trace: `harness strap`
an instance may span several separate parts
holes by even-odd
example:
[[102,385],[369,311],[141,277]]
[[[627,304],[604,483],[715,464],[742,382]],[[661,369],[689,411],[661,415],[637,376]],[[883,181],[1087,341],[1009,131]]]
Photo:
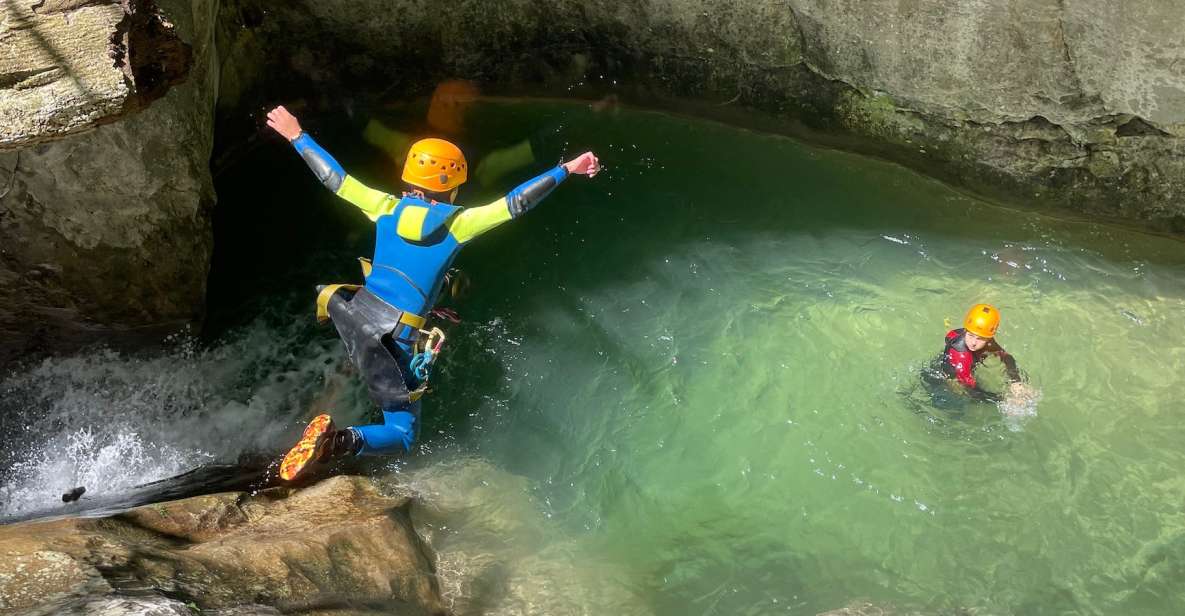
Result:
[[[338,290],[356,291],[360,289],[362,285],[348,284],[332,284],[324,287],[319,293],[316,302],[316,316],[319,323],[324,323],[329,320],[328,305],[329,301]],[[409,326],[415,330],[423,329],[427,321],[426,317],[400,310],[399,323]]]
[[399,319],[400,323],[410,326],[415,329],[422,329],[427,321],[426,317],[413,314],[406,311],[402,311]]
[[409,398],[410,402],[416,402],[422,398],[429,390],[427,384],[425,383],[420,385],[417,389],[409,392]]
[[316,316],[318,323],[325,323],[330,319],[328,311],[328,304],[333,295],[340,289],[345,289],[351,291],[356,291],[361,288],[361,285],[345,284],[331,284],[324,287],[319,293],[316,302]]

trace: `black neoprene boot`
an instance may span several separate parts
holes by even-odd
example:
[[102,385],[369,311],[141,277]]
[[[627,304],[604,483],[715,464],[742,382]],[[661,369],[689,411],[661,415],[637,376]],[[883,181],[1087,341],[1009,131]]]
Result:
[[347,428],[334,431],[324,436],[318,448],[317,457],[318,462],[325,463],[331,460],[349,456],[357,455],[361,450],[363,443],[362,438],[356,430]]

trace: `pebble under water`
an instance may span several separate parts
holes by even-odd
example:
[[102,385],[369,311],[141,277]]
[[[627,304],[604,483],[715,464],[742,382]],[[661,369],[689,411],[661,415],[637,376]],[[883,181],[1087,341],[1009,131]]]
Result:
[[[471,157],[545,125],[570,154],[593,148],[607,167],[598,178],[572,178],[525,218],[505,225],[466,248],[457,263],[473,282],[435,376],[437,391],[426,401],[421,455],[378,471],[395,487],[426,496],[420,515],[438,556],[445,598],[461,613],[515,613],[516,605],[645,614],[812,614],[859,601],[927,613],[1160,614],[1185,613],[1185,434],[1178,371],[1185,353],[1185,244],[1098,224],[1066,221],[985,203],[894,165],[697,120],[639,111],[593,111],[577,103],[501,103],[475,109]],[[374,225],[324,191],[286,144],[267,141],[219,175],[218,246],[211,281],[211,322],[201,339],[174,341],[168,351],[134,356],[99,350],[24,366],[2,377],[0,423],[10,438],[0,456],[0,515],[72,511],[59,496],[78,484],[88,488],[80,502],[204,465],[285,447],[317,409],[332,410],[340,423],[365,420],[373,411],[332,330],[313,323],[313,284],[357,281],[355,257],[370,254]],[[993,405],[946,400],[936,406],[917,376],[970,305],[982,301],[998,305],[1004,316],[998,337],[1043,395],[1036,406],[1008,417]],[[373,186],[394,190],[395,175],[382,153],[361,143],[358,119],[302,117],[311,133],[352,172]],[[558,151],[538,165],[462,191],[461,204],[484,204],[552,162]],[[522,601],[484,597],[465,577],[493,558],[502,560],[500,593]],[[989,389],[1003,386],[1002,368],[990,363],[980,370]]]

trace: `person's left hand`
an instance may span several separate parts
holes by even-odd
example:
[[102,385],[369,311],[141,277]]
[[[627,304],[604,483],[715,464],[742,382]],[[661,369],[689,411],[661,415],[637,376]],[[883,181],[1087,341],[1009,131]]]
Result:
[[1026,400],[1034,397],[1034,389],[1027,384],[1022,382],[1012,382],[1009,387],[1009,397],[1015,399],[1022,399]]
[[562,164],[570,174],[586,175],[593,178],[600,170],[599,159],[591,152],[586,152]]
[[296,117],[291,114],[284,106],[278,106],[267,113],[267,125],[291,142],[300,136],[302,130]]

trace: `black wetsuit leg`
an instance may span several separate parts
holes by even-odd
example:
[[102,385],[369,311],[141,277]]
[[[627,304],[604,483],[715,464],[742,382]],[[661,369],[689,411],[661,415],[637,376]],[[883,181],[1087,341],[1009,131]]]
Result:
[[380,409],[392,409],[406,406],[410,403],[409,383],[405,376],[409,360],[403,350],[393,343],[391,333],[398,327],[399,311],[390,307],[364,288],[353,293],[345,290],[338,290],[329,300],[327,310],[352,361],[359,370],[371,397]]

